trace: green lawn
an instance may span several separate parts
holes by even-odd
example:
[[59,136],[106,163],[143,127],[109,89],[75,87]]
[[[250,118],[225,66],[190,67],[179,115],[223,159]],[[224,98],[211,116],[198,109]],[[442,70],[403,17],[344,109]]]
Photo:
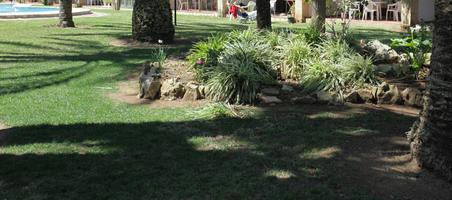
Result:
[[[98,10],[112,15],[95,18],[75,18],[76,24],[88,25],[83,28],[71,29],[48,28],[44,25],[57,24],[57,19],[22,21],[0,21],[0,122],[12,127],[0,147],[0,199],[271,199],[353,199],[374,198],[360,185],[343,185],[341,180],[348,175],[341,169],[353,167],[353,163],[336,156],[316,156],[316,152],[331,148],[341,148],[343,142],[357,136],[351,136],[345,133],[352,131],[363,131],[375,134],[385,134],[389,129],[386,124],[396,120],[401,128],[389,130],[404,133],[413,122],[413,118],[382,111],[367,110],[363,113],[336,117],[325,107],[276,112],[262,108],[244,119],[226,117],[211,119],[194,119],[188,113],[194,108],[154,108],[116,103],[104,95],[112,90],[103,90],[98,87],[114,87],[127,74],[149,58],[150,50],[109,46],[107,42],[118,37],[129,36],[131,31],[131,11],[116,12],[107,10]],[[241,25],[229,20],[210,17],[180,15],[176,36],[201,39],[215,32],[247,28],[256,24]],[[402,34],[377,29],[354,28],[360,37],[368,39],[378,38],[385,40]],[[274,23],[274,29],[301,28],[305,25],[288,25],[284,23]],[[170,53],[186,52],[190,47],[168,49]],[[345,106],[337,109],[341,111],[349,109]]]

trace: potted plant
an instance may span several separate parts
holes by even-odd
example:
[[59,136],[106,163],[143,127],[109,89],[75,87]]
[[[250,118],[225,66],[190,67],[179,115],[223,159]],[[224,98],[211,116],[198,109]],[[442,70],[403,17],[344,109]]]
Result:
[[294,16],[293,16],[290,14],[287,15],[288,23],[295,23],[296,22]]

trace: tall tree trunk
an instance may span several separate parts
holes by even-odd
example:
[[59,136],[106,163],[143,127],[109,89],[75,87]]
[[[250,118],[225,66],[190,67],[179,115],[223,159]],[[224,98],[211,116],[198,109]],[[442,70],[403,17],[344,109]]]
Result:
[[139,41],[156,43],[161,40],[165,43],[169,43],[173,42],[174,37],[175,29],[172,22],[172,15],[170,5],[168,0],[135,0],[133,12],[132,23],[132,38]]
[[312,12],[312,16],[311,20],[312,26],[314,26],[318,31],[325,32],[325,28],[326,10],[326,0],[312,0],[311,3]]
[[70,27],[75,27],[75,25],[73,21],[72,12],[72,0],[60,0],[59,7],[59,27],[63,28]]
[[257,18],[257,28],[260,29],[271,29],[271,20],[270,1],[268,0],[256,0]]
[[416,160],[420,166],[433,170],[444,176],[452,182],[452,44],[452,22],[452,2],[449,0],[436,0],[435,5],[435,18],[436,18],[433,36],[433,52],[430,73],[424,97],[424,106],[419,118],[414,124],[408,133],[408,137],[410,141],[412,158]]
[[120,10],[121,6],[121,0],[114,0],[112,1],[114,10]]

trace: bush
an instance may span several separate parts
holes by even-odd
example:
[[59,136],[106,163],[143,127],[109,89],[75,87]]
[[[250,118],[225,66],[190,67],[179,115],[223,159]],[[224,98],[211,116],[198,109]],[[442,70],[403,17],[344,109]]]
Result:
[[223,34],[216,34],[218,35],[213,35],[207,39],[207,41],[200,42],[195,45],[191,50],[191,54],[188,58],[190,64],[190,68],[195,74],[199,82],[205,82],[209,79],[209,75],[218,64],[218,59],[220,54],[223,50],[223,45],[226,40],[227,42],[227,37]]
[[281,77],[284,78],[298,78],[298,76],[302,71],[304,66],[310,58],[312,49],[311,45],[301,38],[300,37],[296,37],[288,40],[288,44],[281,46],[281,52],[280,56],[281,64],[280,63]]
[[239,104],[246,103],[253,103],[255,99],[261,84],[271,82],[273,79],[268,72],[261,68],[250,60],[246,59],[244,60],[232,60],[226,63],[221,63],[216,69],[213,77],[208,82],[209,90],[209,94],[214,101],[220,101]]
[[220,62],[227,63],[232,60],[239,62],[249,62],[262,69],[269,72],[276,78],[277,75],[275,62],[274,62],[276,54],[269,41],[267,41],[265,37],[263,37],[261,32],[249,29],[245,31],[236,31],[232,32],[229,36],[229,40],[224,44],[224,49],[222,53],[221,52]]
[[338,41],[324,41],[315,48],[314,53],[316,57],[312,56],[307,62],[305,69],[299,74],[301,84],[305,87],[305,91],[309,92],[323,90],[328,91],[332,91],[340,93],[346,88],[353,87],[363,86],[366,84],[373,84],[378,82],[374,72],[374,68],[370,58],[365,58],[357,53],[344,42]]

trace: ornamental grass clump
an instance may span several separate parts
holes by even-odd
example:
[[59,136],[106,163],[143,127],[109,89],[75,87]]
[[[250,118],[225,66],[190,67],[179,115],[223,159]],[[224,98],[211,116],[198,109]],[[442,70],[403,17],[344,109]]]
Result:
[[298,75],[300,84],[304,86],[304,90],[308,92],[318,91],[322,90],[340,93],[345,89],[355,87],[363,86],[367,84],[374,84],[378,82],[374,72],[374,68],[371,59],[363,57],[357,53],[344,42],[337,41],[326,40],[314,48],[314,56],[310,57],[302,72]]
[[274,79],[269,72],[261,68],[256,64],[247,59],[243,60],[237,60],[233,59],[226,63],[222,63],[217,67],[213,76],[208,80],[209,94],[214,101],[233,103],[237,104],[254,103],[257,94],[262,83],[271,83]]

